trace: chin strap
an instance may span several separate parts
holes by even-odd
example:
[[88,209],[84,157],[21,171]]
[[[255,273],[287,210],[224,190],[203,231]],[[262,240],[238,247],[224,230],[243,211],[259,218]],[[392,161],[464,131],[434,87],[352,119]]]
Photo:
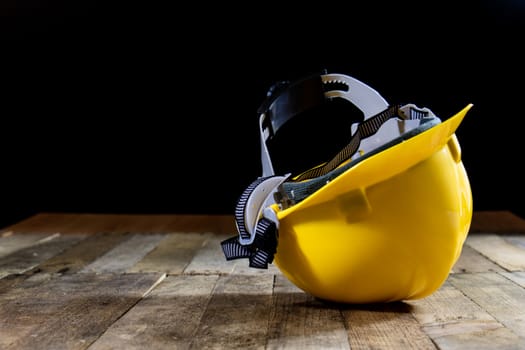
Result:
[[232,237],[221,242],[221,246],[227,261],[235,259],[244,258],[249,258],[249,266],[255,268],[267,269],[269,263],[272,263],[277,249],[277,228],[275,223],[268,219],[262,218],[258,223],[256,228],[255,237],[252,244],[246,245],[241,244],[237,236]]
[[277,247],[278,220],[274,212],[269,206],[275,202],[274,196],[280,186],[289,176],[269,176],[267,177],[261,177],[254,181],[247,187],[239,198],[236,205],[235,214],[236,224],[239,235],[225,240],[221,242],[222,249],[227,260],[243,258],[248,258],[250,267],[267,269],[269,263],[272,263]]

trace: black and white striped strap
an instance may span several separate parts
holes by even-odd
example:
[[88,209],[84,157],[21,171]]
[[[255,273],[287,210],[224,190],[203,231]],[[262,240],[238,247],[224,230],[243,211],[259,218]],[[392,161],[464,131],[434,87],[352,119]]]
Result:
[[269,264],[273,262],[277,247],[277,225],[272,221],[263,217],[258,223],[256,229],[255,238],[250,245],[244,245],[239,242],[238,236],[232,237],[221,242],[222,249],[225,256],[228,261],[233,259],[248,258],[249,260],[249,266],[255,268],[267,269]]

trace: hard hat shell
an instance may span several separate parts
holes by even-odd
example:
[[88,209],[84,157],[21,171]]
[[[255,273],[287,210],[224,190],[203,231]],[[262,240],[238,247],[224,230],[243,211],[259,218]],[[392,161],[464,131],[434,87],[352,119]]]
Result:
[[337,302],[362,303],[395,301],[422,298],[434,292],[443,284],[460,254],[470,226],[473,208],[471,188],[461,157],[461,151],[455,132],[472,105],[468,105],[454,116],[433,127],[361,161],[300,202],[283,210],[277,204],[271,205],[279,221],[278,244],[274,262],[287,278],[301,289],[319,298]]

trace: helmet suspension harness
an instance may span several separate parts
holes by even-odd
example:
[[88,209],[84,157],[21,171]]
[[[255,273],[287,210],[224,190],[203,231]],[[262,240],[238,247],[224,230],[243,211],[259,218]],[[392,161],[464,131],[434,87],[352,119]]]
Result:
[[[250,267],[264,269],[273,261],[278,246],[279,220],[272,206],[276,205],[282,210],[290,207],[303,200],[359,162],[366,158],[413,136],[441,122],[428,108],[419,108],[413,104],[390,106],[374,89],[354,78],[341,74],[322,74],[311,76],[295,82],[279,82],[270,89],[266,99],[258,110],[261,148],[262,176],[253,181],[243,192],[236,203],[235,218],[238,235],[225,240],[221,244],[226,260],[248,258]],[[351,103],[363,113],[364,119],[360,122],[352,124],[350,141],[334,156],[328,161],[294,176],[289,173],[284,175],[276,175],[267,144],[285,124],[295,118],[300,118],[302,113],[324,105],[333,99],[343,99]]]

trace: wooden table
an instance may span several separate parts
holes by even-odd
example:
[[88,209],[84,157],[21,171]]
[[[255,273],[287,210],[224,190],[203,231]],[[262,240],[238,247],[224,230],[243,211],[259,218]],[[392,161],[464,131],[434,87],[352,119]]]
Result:
[[245,259],[226,262],[220,249],[220,241],[235,234],[233,218],[229,216],[181,215],[125,215],[42,213],[0,230],[0,349],[233,349],[326,349],[525,349],[525,221],[509,212],[476,212],[461,256],[443,286],[431,296],[419,300],[375,305],[328,305],[297,289],[272,264],[268,270],[249,269]]

